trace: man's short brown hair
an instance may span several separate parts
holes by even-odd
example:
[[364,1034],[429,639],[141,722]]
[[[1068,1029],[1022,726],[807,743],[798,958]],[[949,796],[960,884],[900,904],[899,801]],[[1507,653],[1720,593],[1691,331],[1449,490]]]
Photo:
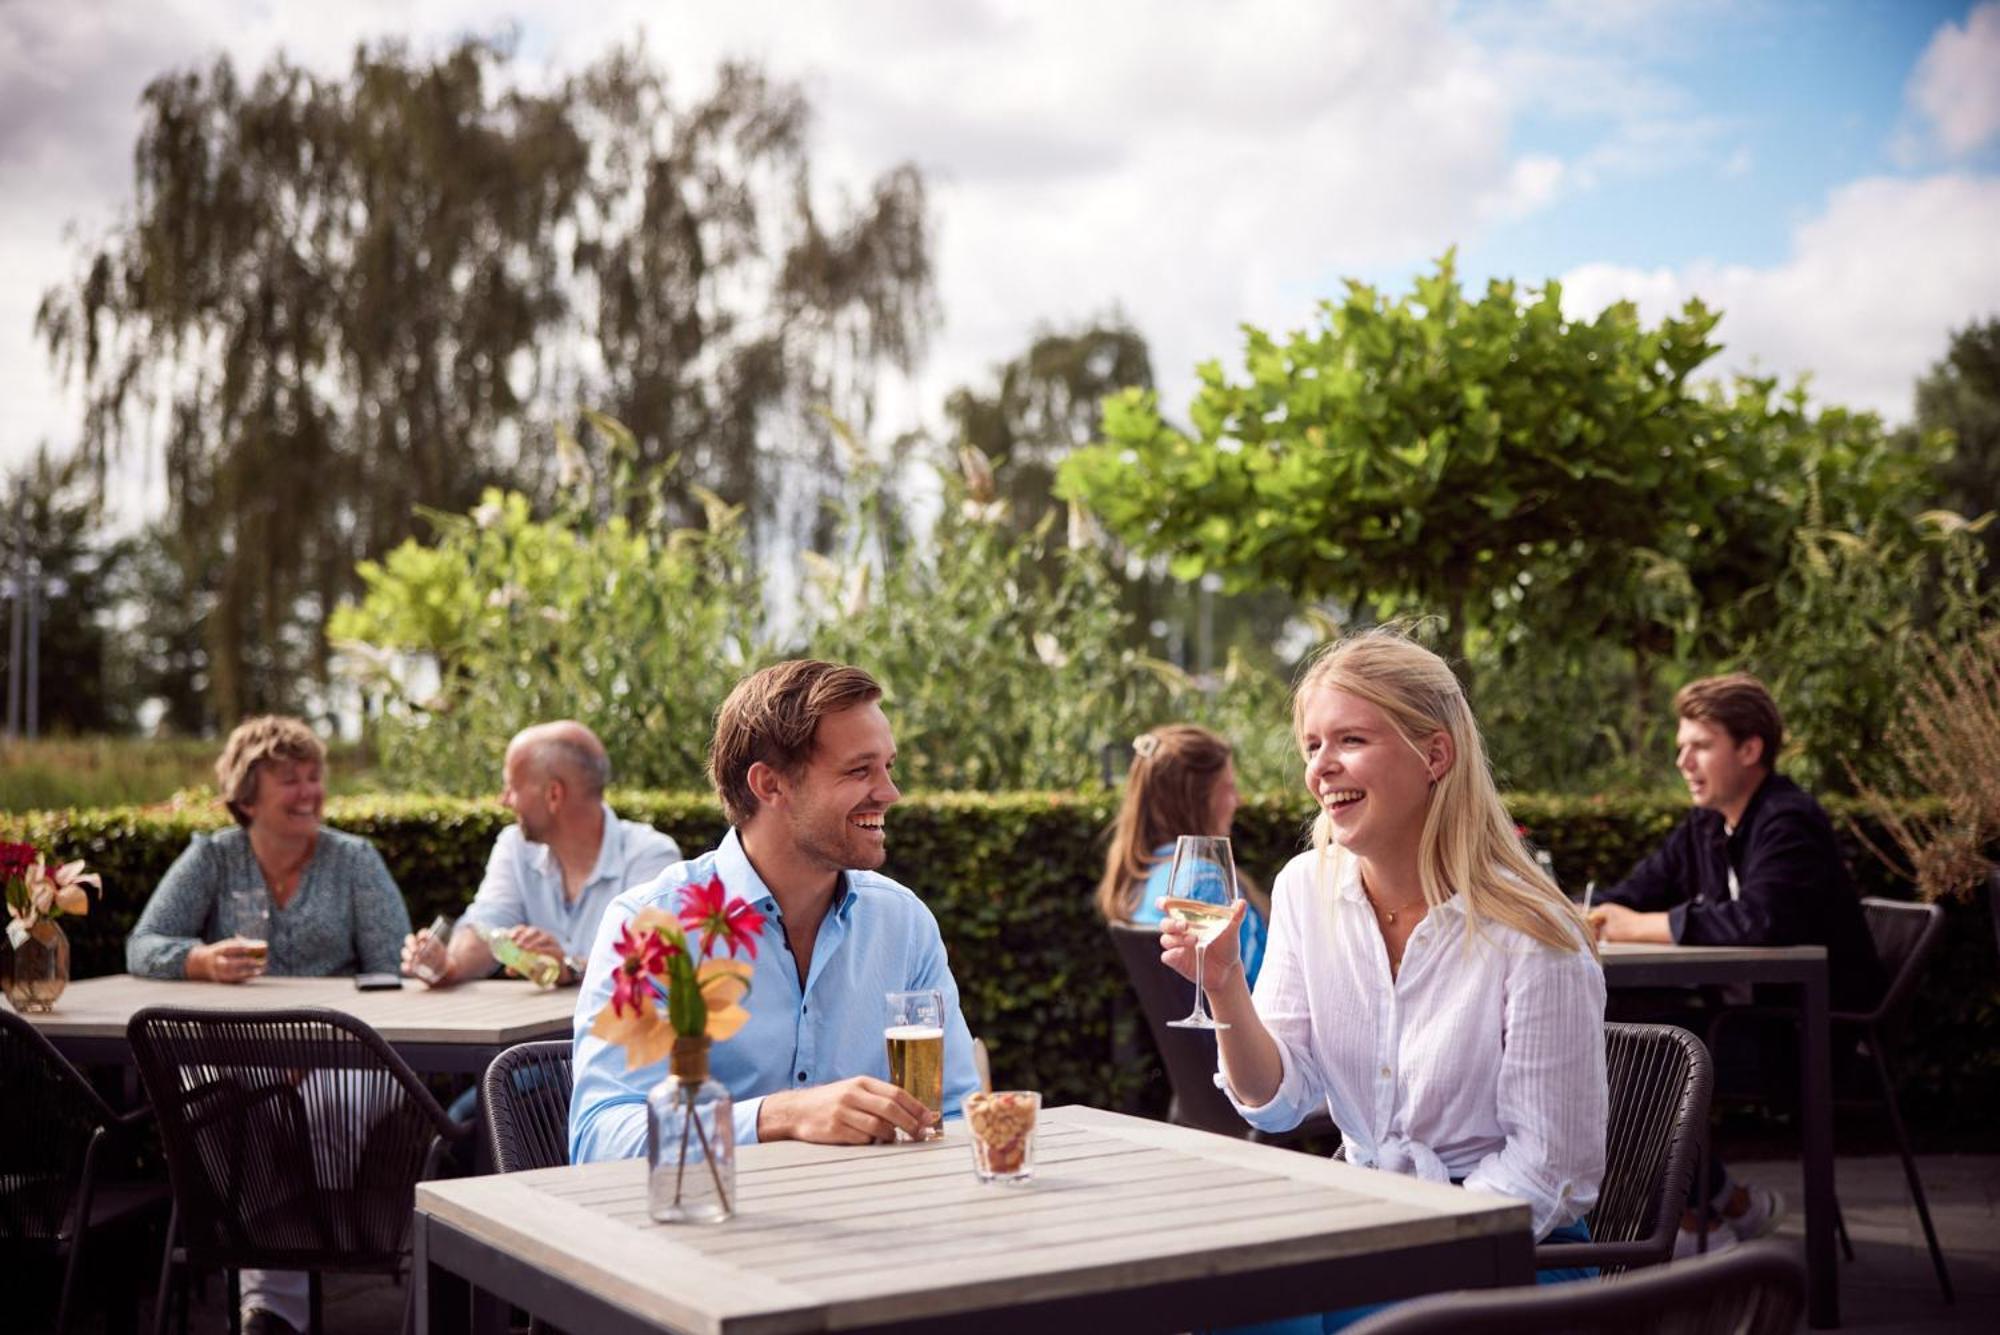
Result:
[[248,808],[256,799],[259,772],[267,761],[324,762],[325,746],[306,722],[294,717],[271,715],[246,719],[231,733],[215,766],[219,792],[229,812],[239,825],[249,825]]
[[863,669],[815,660],[788,660],[763,669],[737,683],[718,711],[709,762],[709,775],[732,826],[743,826],[756,814],[759,803],[747,780],[752,765],[761,761],[789,778],[797,776],[812,755],[818,725],[825,716],[880,699],[881,686]]
[[1737,745],[1754,736],[1764,742],[1760,762],[1767,771],[1774,769],[1783,741],[1783,726],[1780,711],[1768,689],[1757,677],[1747,673],[1733,673],[1692,681],[1677,693],[1674,703],[1678,717],[1721,726]]

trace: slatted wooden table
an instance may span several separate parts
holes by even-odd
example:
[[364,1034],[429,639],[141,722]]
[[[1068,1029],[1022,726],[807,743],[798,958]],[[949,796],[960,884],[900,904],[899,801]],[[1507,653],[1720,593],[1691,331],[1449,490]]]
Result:
[[848,1148],[782,1143],[740,1149],[737,1217],[723,1225],[654,1225],[645,1214],[645,1164],[634,1160],[421,1184],[416,1199],[414,1283],[421,1331],[459,1330],[466,1323],[468,1282],[569,1331],[748,1335],[841,1330],[1181,1331],[1450,1289],[1529,1283],[1533,1277],[1528,1207],[1516,1202],[1090,1108],[1044,1110],[1033,1183],[1015,1188],[976,1182],[963,1127],[953,1123],[942,1143]]
[[52,1013],[26,1016],[70,1060],[84,1066],[129,1066],[132,1060],[125,1036],[130,1016],[147,1006],[176,1006],[238,1012],[314,1005],[344,1012],[372,1026],[419,1072],[479,1074],[500,1051],[521,1042],[569,1035],[576,994],[572,988],[541,992],[522,980],[481,980],[434,992],[409,979],[401,990],[359,992],[349,977],[310,978],[266,977],[235,985],[111,975],[71,982]]
[[1614,943],[1600,948],[1608,987],[1717,986],[1742,983],[1796,987],[1803,1021],[1799,1056],[1809,1324],[1817,1329],[1839,1326],[1838,1270],[1835,1243],[1836,1200],[1833,1151],[1827,951],[1821,946],[1765,947],[1723,947]]

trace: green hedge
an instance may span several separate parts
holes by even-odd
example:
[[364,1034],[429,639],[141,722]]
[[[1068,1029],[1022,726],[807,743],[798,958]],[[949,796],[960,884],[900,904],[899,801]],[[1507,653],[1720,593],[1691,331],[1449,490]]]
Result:
[[[971,1025],[989,1044],[999,1082],[1044,1090],[1053,1101],[1084,1101],[1156,1112],[1164,1106],[1164,1084],[1094,910],[1092,894],[1113,799],[1108,794],[944,795],[906,799],[891,815],[888,872],[919,891],[939,918]],[[2000,1098],[2000,997],[1993,931],[1984,900],[1952,907],[1944,945],[1917,1003],[1904,1061],[1911,1116],[1940,1134],[1992,1138],[1991,1121],[1978,1114]],[[77,977],[123,970],[123,940],[152,888],[195,830],[219,825],[219,813],[129,808],[0,816],[0,837],[30,839],[67,857],[83,857],[105,878],[104,894],[87,918],[67,920]],[[376,842],[419,922],[463,905],[478,883],[492,842],[510,817],[496,803],[408,797],[330,800],[328,822]],[[1686,804],[1671,797],[1611,800],[1519,796],[1510,807],[1568,883],[1611,883],[1684,814]],[[1311,810],[1294,800],[1248,800],[1237,815],[1236,841],[1243,865],[1266,882],[1301,844]],[[711,847],[726,830],[719,809],[708,795],[613,793],[619,812],[669,831],[690,854]],[[1863,892],[1906,898],[1910,889],[1847,835],[1849,864]]]

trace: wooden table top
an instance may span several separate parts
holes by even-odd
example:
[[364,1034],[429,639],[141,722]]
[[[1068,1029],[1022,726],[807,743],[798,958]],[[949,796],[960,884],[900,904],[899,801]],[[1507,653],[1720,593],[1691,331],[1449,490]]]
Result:
[[123,1038],[131,1015],[147,1006],[171,1006],[226,1011],[321,1007],[343,1012],[367,1023],[392,1044],[506,1045],[570,1034],[576,989],[538,990],[522,980],[478,980],[435,991],[409,979],[401,990],[359,991],[349,977],[263,977],[239,985],[144,978],[121,974],[72,981],[51,1013],[26,1016],[51,1040]]
[[951,1122],[943,1142],[839,1148],[788,1142],[740,1148],[737,1217],[722,1225],[656,1225],[646,1215],[645,1162],[631,1160],[419,1184],[415,1208],[498,1250],[662,1327],[708,1335],[841,1329],[974,1311],[1000,1305],[1142,1289],[1163,1279],[1218,1279],[1284,1264],[1377,1254],[1528,1232],[1529,1212],[1522,1203],[1100,1110],[1074,1106],[1044,1110],[1038,1132],[1035,1181],[1023,1186],[984,1185],[975,1180],[964,1126]]
[[1705,962],[1742,961],[1795,961],[1824,960],[1827,948],[1818,944],[1781,947],[1733,947],[1624,942],[1600,944],[1601,957],[1607,965],[1615,961],[1634,962],[1690,961]]

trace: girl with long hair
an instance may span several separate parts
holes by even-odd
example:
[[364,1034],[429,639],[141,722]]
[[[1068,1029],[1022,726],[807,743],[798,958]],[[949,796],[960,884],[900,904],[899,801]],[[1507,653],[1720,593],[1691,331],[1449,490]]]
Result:
[[[1208,729],[1191,724],[1171,724],[1154,728],[1136,738],[1121,803],[1110,831],[1105,867],[1096,895],[1099,911],[1108,922],[1149,924],[1163,921],[1158,899],[1168,894],[1174,844],[1179,835],[1229,836],[1239,799],[1231,748],[1226,740]],[[1252,909],[1240,923],[1238,955],[1252,984],[1256,981],[1264,950],[1270,900],[1238,867],[1238,880]],[[1218,876],[1201,878],[1188,888],[1190,896],[1227,904],[1228,898]]]
[[[1315,1107],[1325,1106],[1341,1129],[1349,1162],[1506,1195],[1527,1202],[1536,1239],[1580,1240],[1603,1174],[1608,1106],[1603,1036],[1604,978],[1586,922],[1526,852],[1492,781],[1480,734],[1459,683],[1443,660],[1393,629],[1375,629],[1343,639],[1311,663],[1294,694],[1294,729],[1317,812],[1312,848],[1289,863],[1275,883],[1269,944],[1254,998],[1227,930],[1208,945],[1204,980],[1215,1017],[1226,1092],[1250,1125],[1272,1131],[1293,1128]],[[1183,975],[1193,975],[1196,942],[1185,926],[1169,921],[1161,929],[1163,959]],[[1358,1312],[1312,1317],[1302,1329],[1338,1329]]]

